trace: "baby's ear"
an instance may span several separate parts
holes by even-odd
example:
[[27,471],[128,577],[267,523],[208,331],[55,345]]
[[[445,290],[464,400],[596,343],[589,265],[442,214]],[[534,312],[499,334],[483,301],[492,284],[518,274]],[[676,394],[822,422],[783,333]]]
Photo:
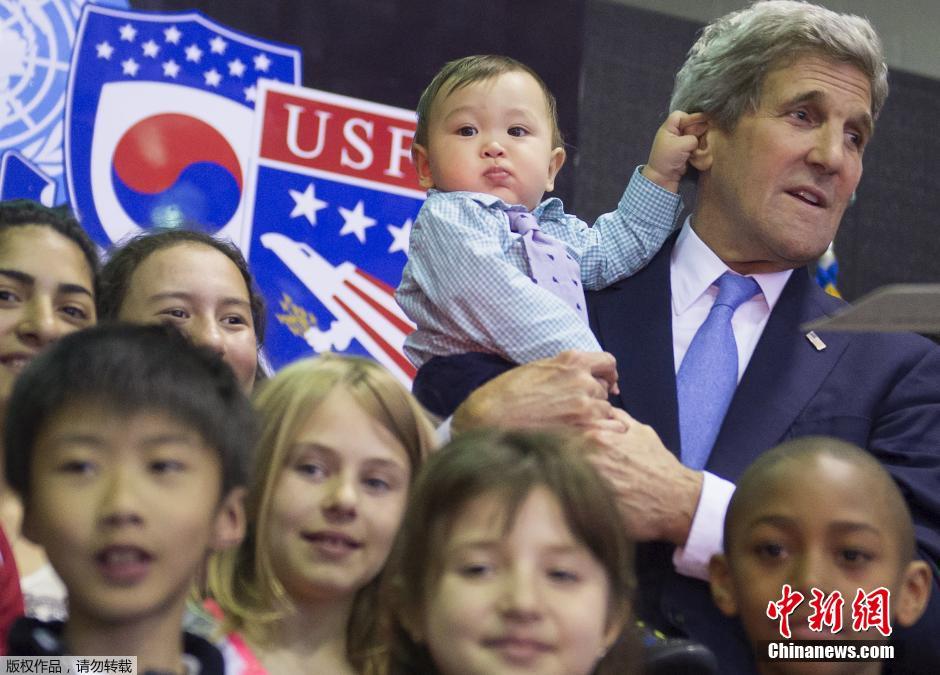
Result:
[[413,143],[411,148],[412,160],[418,177],[419,183],[424,189],[429,189],[434,187],[432,178],[428,153],[427,149],[422,145],[417,143]]
[[715,554],[711,559],[709,565],[709,580],[712,597],[716,605],[722,613],[729,617],[736,616],[738,612],[738,604],[729,565],[725,554]]
[[566,159],[566,151],[560,146],[554,149],[551,154],[547,182],[546,180],[545,192],[551,192],[554,188],[554,184],[555,178],[562,167]]
[[892,600],[896,622],[901,626],[910,626],[917,622],[925,611],[930,595],[933,582],[931,570],[927,563],[921,560],[913,560],[906,568],[903,575],[898,598]]
[[210,546],[215,552],[239,545],[246,534],[246,517],[244,505],[246,491],[245,487],[236,487],[229,491],[219,506],[214,520],[212,537],[210,541]]
[[712,160],[712,143],[714,135],[721,132],[714,124],[708,115],[703,115],[702,119],[696,122],[694,134],[698,136],[698,147],[691,154],[689,158],[689,164],[699,171],[706,171],[711,168]]

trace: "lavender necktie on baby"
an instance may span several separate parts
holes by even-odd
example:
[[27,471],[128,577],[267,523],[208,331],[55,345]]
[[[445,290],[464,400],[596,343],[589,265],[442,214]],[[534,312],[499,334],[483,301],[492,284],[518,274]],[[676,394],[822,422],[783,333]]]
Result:
[[563,300],[587,323],[585,296],[581,283],[580,266],[568,253],[563,243],[557,239],[546,234],[541,230],[534,216],[528,212],[511,210],[507,212],[511,231],[521,235],[530,267],[533,282],[551,292]]
[[701,470],[706,464],[737,385],[738,377],[738,351],[731,323],[732,315],[740,305],[761,291],[755,279],[726,272],[718,280],[718,295],[705,321],[695,334],[677,373],[677,387],[682,463],[691,468]]

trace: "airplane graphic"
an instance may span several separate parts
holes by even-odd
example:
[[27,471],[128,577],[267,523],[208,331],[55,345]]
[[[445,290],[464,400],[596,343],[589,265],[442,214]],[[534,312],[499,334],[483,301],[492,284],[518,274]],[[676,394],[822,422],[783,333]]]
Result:
[[262,245],[277,255],[280,259],[336,318],[325,331],[311,326],[303,337],[314,351],[321,353],[333,350],[344,351],[354,338],[378,361],[409,387],[416,373],[416,369],[403,353],[404,338],[415,329],[415,325],[406,317],[394,299],[394,289],[347,261],[334,266],[304,243],[295,241],[280,233],[270,232],[260,236]]

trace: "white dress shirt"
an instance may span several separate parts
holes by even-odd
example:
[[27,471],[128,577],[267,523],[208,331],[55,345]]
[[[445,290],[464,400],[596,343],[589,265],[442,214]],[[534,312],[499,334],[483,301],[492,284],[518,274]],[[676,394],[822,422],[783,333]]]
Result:
[[[687,219],[676,241],[670,261],[671,299],[674,364],[677,373],[694,335],[707,318],[718,292],[716,280],[730,269],[695,233]],[[701,495],[686,545],[676,550],[673,561],[679,573],[707,580],[709,559],[722,549],[723,523],[728,504],[735,488],[733,483],[705,471]],[[732,318],[732,327],[738,351],[738,383],[743,375],[773,309],[792,271],[750,275],[760,286],[761,292],[739,306]]]

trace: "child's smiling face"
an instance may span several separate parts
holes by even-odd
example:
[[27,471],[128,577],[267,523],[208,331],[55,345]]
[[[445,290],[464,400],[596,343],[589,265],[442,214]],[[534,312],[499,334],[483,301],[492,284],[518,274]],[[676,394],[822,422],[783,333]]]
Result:
[[505,522],[505,500],[501,495],[485,494],[468,502],[458,514],[443,547],[440,578],[429,587],[420,638],[426,642],[441,673],[445,675],[499,675],[511,673],[537,673],[541,675],[582,675],[589,673],[619,632],[619,622],[609,620],[610,584],[604,567],[570,531],[558,499],[546,488],[536,487],[525,497],[508,528]]
[[410,484],[411,469],[407,451],[394,434],[368,414],[344,386],[337,386],[311,413],[300,429],[274,488],[263,540],[267,546],[275,574],[296,603],[348,600],[379,573],[384,564],[401,521]]
[[537,206],[545,192],[553,189],[555,178],[565,159],[565,149],[553,146],[554,129],[544,92],[536,80],[525,71],[509,71],[489,79],[474,82],[453,91],[433,103],[428,133],[428,148],[415,144],[413,151],[417,172],[423,187],[447,191],[470,191],[491,194],[511,205],[520,203],[530,210]]

